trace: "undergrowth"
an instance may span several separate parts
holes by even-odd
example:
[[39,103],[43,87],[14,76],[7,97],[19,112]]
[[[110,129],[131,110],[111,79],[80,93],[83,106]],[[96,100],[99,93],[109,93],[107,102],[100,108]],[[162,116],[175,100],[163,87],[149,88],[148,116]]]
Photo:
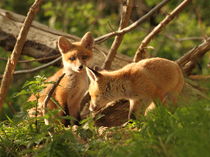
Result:
[[16,116],[12,119],[9,119],[0,123],[0,157],[31,156],[47,156],[51,157],[76,156],[98,156],[117,157],[126,155],[127,157],[146,156],[187,157],[198,157],[196,156],[206,157],[210,156],[210,104],[206,101],[201,101],[177,109],[175,113],[170,113],[166,108],[159,106],[140,121],[133,121],[133,123],[125,127],[103,128],[102,127],[98,128],[89,124],[93,122],[91,119],[80,126],[75,131],[74,127],[70,127],[66,128],[59,124],[45,126],[42,118],[38,118],[38,131],[34,124],[35,119],[24,116],[20,117]]
[[[12,118],[7,117],[7,120],[0,122],[0,157],[17,157],[21,156],[46,157],[118,157],[122,156],[131,157],[136,157],[140,156],[145,157],[208,157],[210,156],[210,104],[208,100],[203,99],[201,100],[193,101],[178,108],[172,113],[166,108],[160,105],[146,116],[139,120],[134,120],[126,126],[106,128],[108,127],[96,127],[92,117],[89,117],[81,122],[81,126],[75,126],[65,127],[61,124],[57,123],[44,124],[44,117],[28,117],[27,112],[26,113],[27,107],[17,114]],[[31,92],[30,88],[25,89],[26,86],[22,89]],[[40,81],[34,83],[40,83],[41,79],[39,77],[35,79]],[[20,94],[25,94],[22,90]],[[42,85],[39,86],[43,89]],[[33,83],[30,83],[35,87]]]

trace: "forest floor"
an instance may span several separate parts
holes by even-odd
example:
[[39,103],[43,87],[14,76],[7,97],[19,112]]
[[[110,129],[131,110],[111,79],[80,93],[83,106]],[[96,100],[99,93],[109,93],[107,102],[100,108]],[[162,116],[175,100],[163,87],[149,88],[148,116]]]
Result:
[[133,120],[125,126],[106,127],[100,126],[95,126],[95,122],[91,116],[81,121],[81,126],[75,126],[65,127],[61,124],[50,123],[50,125],[45,125],[42,120],[47,117],[29,118],[26,112],[24,109],[12,118],[7,117],[7,120],[0,122],[0,157],[33,156],[43,157],[47,156],[54,157],[82,156],[117,157],[125,155],[129,157],[145,156],[180,157],[199,157],[210,157],[210,104],[208,100],[199,95],[195,96],[192,95],[186,98],[190,100],[184,102],[182,106],[178,107],[175,111],[171,112],[165,107],[160,104],[146,116],[138,120]]

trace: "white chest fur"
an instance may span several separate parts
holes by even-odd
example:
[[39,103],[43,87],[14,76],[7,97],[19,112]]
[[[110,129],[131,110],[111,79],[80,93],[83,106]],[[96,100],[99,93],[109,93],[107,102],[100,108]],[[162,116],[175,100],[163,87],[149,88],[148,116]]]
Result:
[[88,88],[89,83],[88,82],[88,78],[86,72],[82,73],[80,73],[69,76],[67,76],[69,81],[68,81],[69,83],[68,88],[65,90],[68,90],[68,95],[67,100],[68,104],[72,104],[73,105],[72,103],[76,104],[80,103],[80,102],[82,99]]

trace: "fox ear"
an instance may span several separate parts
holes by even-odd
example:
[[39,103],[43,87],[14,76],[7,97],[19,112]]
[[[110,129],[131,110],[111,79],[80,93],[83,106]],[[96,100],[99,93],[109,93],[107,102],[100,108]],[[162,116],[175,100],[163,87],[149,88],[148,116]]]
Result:
[[91,32],[87,32],[82,38],[81,41],[81,45],[82,45],[86,48],[90,50],[92,50],[94,44],[94,40],[92,36],[92,33]]
[[64,36],[60,36],[58,39],[58,47],[61,53],[65,53],[72,47],[72,43],[66,38]]
[[87,74],[91,82],[92,81],[98,81],[101,76],[102,78],[102,74],[93,69],[92,69],[88,67],[86,67]]

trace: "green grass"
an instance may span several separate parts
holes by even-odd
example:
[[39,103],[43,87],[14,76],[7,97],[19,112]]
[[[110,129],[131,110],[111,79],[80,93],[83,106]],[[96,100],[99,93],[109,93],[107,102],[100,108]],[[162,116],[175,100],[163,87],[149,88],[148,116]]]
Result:
[[[210,157],[210,103],[206,100],[202,100],[180,107],[172,114],[164,107],[160,105],[145,117],[139,121],[135,121],[124,128],[120,127],[107,128],[101,136],[96,132],[102,128],[93,127],[91,119],[88,120],[74,132],[72,127],[66,128],[58,124],[52,124],[48,126],[44,125],[42,117],[38,119],[38,127],[35,127],[35,118],[29,118],[23,113],[16,115],[13,119],[9,119],[0,123],[0,157],[33,156],[47,156],[51,157],[74,156],[85,156],[114,157],[125,156],[132,157],[141,156],[146,157],[155,156],[172,157]],[[51,137],[48,133],[51,132]]]

